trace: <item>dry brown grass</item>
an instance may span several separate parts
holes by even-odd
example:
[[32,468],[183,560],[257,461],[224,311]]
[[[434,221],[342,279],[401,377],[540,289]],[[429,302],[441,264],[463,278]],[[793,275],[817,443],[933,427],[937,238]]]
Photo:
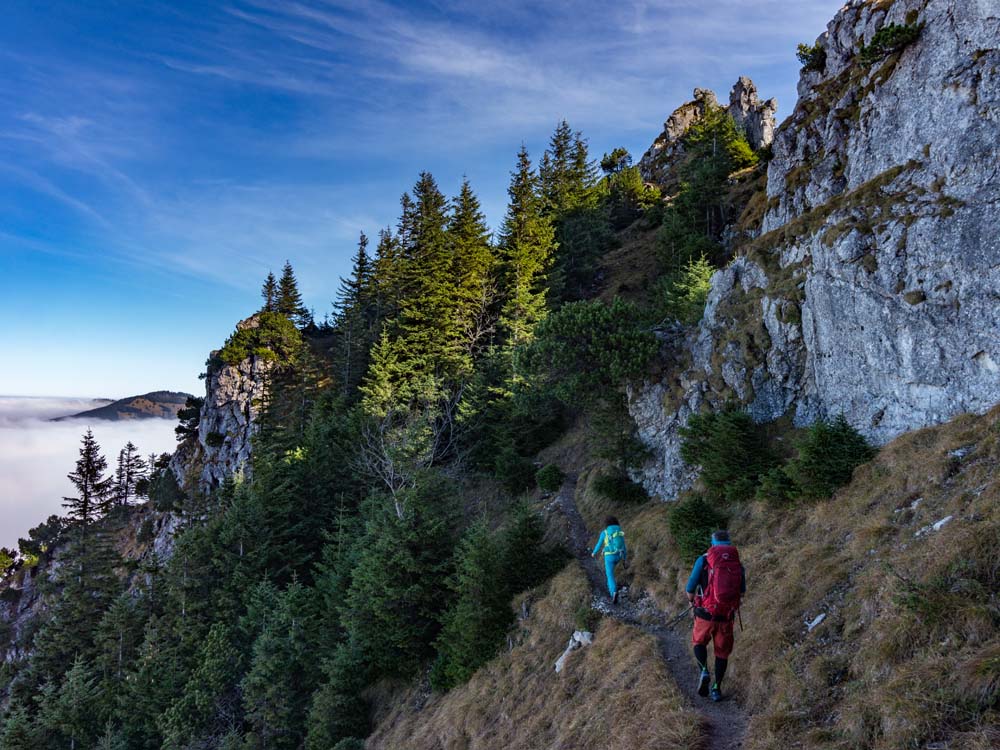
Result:
[[[826,502],[781,509],[756,504],[733,510],[730,526],[748,567],[750,591],[742,611],[747,631],[739,633],[728,682],[753,715],[746,748],[802,747],[889,750],[924,747],[973,748],[1000,747],[1000,494],[1000,407],[982,416],[962,416],[945,425],[906,434],[882,449],[874,461],[858,469],[851,483]],[[595,537],[605,513],[617,514],[627,535],[633,565],[628,575],[634,590],[646,590],[662,610],[675,611],[684,603],[681,591],[687,574],[667,529],[668,506],[615,507],[592,491],[593,465],[579,470],[577,502]],[[950,515],[954,518],[938,531],[916,532]],[[823,612],[827,618],[810,633],[804,624]]]
[[591,595],[579,565],[572,563],[534,596],[527,619],[519,622],[517,645],[475,674],[470,682],[442,696],[432,696],[424,705],[417,687],[395,697],[390,707],[382,707],[377,726],[366,744],[368,748],[429,750],[552,749],[606,748],[610,744],[634,748],[699,748],[703,740],[702,729],[695,716],[685,709],[682,695],[674,688],[658,653],[655,640],[637,629],[606,619],[597,627],[594,645],[572,653],[562,674],[554,673],[554,665],[574,629],[576,608]]
[[[737,648],[733,684],[754,713],[748,748],[766,748],[801,743],[808,747],[899,749],[946,741],[948,747],[985,747],[998,719],[995,703],[1000,695],[1000,546],[1000,483],[995,474],[1000,455],[1000,408],[983,417],[963,416],[946,425],[907,434],[889,445],[829,502],[786,512],[757,508],[735,530],[750,571],[750,592],[743,610],[748,628]],[[954,519],[939,530],[916,536],[919,530],[950,515]],[[823,623],[807,634],[804,623],[825,612]]]

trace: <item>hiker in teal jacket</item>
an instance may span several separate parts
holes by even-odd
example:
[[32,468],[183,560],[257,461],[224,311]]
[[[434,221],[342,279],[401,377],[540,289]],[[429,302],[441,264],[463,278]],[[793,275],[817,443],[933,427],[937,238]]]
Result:
[[599,551],[603,549],[606,574],[609,592],[613,603],[618,603],[618,592],[614,569],[618,562],[624,562],[627,566],[627,551],[624,534],[616,517],[610,516],[605,519],[606,529],[602,531],[591,556],[596,558]]

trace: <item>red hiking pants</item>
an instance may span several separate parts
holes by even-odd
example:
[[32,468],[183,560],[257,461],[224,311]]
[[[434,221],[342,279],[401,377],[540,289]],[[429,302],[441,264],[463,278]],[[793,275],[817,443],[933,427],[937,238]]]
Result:
[[692,645],[707,645],[711,640],[713,644],[715,657],[724,659],[728,658],[732,651],[734,643],[734,620],[721,621],[708,620],[695,616],[692,637]]

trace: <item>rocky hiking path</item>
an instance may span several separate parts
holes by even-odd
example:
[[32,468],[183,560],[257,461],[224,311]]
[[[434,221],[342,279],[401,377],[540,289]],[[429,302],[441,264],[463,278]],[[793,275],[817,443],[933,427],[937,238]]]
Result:
[[[616,605],[612,605],[608,596],[602,560],[590,557],[599,530],[589,532],[576,505],[575,498],[577,476],[569,475],[558,493],[555,502],[568,521],[571,550],[584,568],[594,594],[592,606],[605,615],[639,628],[656,639],[667,667],[677,685],[701,719],[706,729],[707,750],[736,750],[742,747],[748,724],[748,716],[741,706],[730,698],[716,704],[696,693],[697,672],[689,641],[690,620],[683,619],[670,630],[664,625],[677,615],[657,609],[649,599],[634,601],[627,596]],[[658,624],[648,624],[652,616]]]

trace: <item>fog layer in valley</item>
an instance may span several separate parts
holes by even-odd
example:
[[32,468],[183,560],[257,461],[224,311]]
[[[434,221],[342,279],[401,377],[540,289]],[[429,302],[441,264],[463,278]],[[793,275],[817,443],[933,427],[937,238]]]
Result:
[[113,470],[118,451],[130,439],[143,455],[173,451],[175,420],[161,419],[114,422],[99,420],[71,420],[52,422],[47,420],[97,407],[102,403],[90,399],[72,398],[24,398],[0,396],[0,546],[15,546],[19,537],[52,514],[63,514],[62,497],[73,494],[73,488],[66,475],[74,469],[82,434],[90,427],[108,460],[109,473]]

